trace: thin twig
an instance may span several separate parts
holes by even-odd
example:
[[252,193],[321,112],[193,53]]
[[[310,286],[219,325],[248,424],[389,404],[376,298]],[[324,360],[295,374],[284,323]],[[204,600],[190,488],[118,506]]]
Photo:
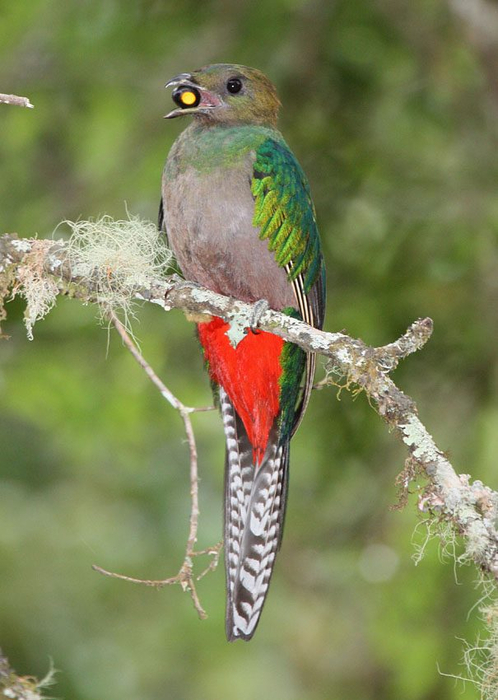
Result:
[[34,106],[27,97],[17,96],[18,95],[0,93],[0,103],[3,103],[11,105],[24,107],[29,108],[34,108]]
[[201,580],[206,574],[210,572],[215,570],[218,566],[219,560],[223,546],[223,540],[218,543],[210,548],[203,550],[197,551],[193,553],[195,556],[208,555],[212,557],[210,562],[203,572],[197,576],[197,581]]
[[[189,522],[189,531],[184,561],[177,575],[166,579],[158,580],[151,580],[139,579],[111,572],[93,564],[94,570],[111,577],[136,583],[157,587],[179,583],[183,589],[189,591],[198,614],[201,619],[208,617],[200,602],[194,582],[192,558],[204,554],[210,554],[213,558],[207,569],[196,579],[199,580],[206,573],[216,567],[219,559],[220,545],[201,551],[195,551],[195,546],[197,539],[199,512],[198,493],[198,456],[194,432],[190,416],[196,409],[184,405],[171,391],[158,376],[140,352],[123,325],[113,310],[109,309],[107,313],[108,317],[116,329],[124,344],[137,362],[170,405],[179,412],[183,422],[189,448],[190,460],[190,484],[191,510]],[[210,406],[196,410],[210,410]]]
[[159,588],[169,585],[179,583],[179,574],[176,575],[167,579],[153,580],[138,578],[109,571],[97,565],[93,564],[92,569],[97,572],[109,577],[152,587]]
[[188,409],[190,413],[193,413],[208,412],[216,410],[216,408],[213,404],[208,406],[196,407],[189,407]]

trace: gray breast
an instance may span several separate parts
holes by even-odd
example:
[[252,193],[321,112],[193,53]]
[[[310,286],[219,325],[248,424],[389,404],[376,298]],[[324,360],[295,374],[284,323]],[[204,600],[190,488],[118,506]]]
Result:
[[232,168],[216,168],[202,173],[191,166],[182,172],[177,172],[174,178],[163,178],[163,199],[166,230],[170,244],[185,278],[195,281],[219,293],[227,294],[248,302],[264,298],[277,310],[296,305],[294,296],[284,270],[278,266],[266,242],[259,239],[259,230],[252,225],[254,202],[251,192],[252,158],[248,157],[244,163]]

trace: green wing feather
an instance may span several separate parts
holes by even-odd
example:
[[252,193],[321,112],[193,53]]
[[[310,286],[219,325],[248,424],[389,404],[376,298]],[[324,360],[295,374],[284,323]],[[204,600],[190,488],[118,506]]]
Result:
[[301,276],[304,293],[308,294],[320,275],[323,264],[314,208],[307,179],[300,165],[285,143],[268,137],[257,150],[252,183],[252,193],[255,199],[255,210],[253,225],[260,228],[260,237],[268,240],[269,249],[275,253],[275,259],[280,266],[284,267],[292,263],[292,268],[289,272],[289,280],[293,281]]
[[[268,241],[268,248],[274,252],[277,264],[285,268],[296,298],[299,313],[287,308],[286,313],[299,317],[315,327],[322,328],[325,306],[325,273],[314,209],[309,186],[303,170],[285,142],[268,137],[256,151],[251,187],[255,202],[253,225],[259,229],[260,238]],[[301,349],[290,343],[286,343],[282,354],[281,403],[280,429],[282,436],[294,434],[308,402],[312,386],[316,359],[313,354],[306,355]],[[298,394],[299,384],[306,364],[305,382],[299,406],[293,400]]]

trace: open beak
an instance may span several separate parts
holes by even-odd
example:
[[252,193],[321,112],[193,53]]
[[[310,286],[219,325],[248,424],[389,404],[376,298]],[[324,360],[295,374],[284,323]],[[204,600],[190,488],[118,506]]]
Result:
[[191,74],[185,73],[181,73],[168,81],[165,85],[164,88],[175,87],[183,83],[187,84],[187,83],[191,86],[193,86]]
[[173,87],[178,89],[183,88],[187,89],[190,88],[201,96],[198,104],[194,107],[179,107],[166,114],[164,118],[169,119],[190,114],[194,114],[200,112],[206,112],[223,104],[220,98],[207,90],[198,84],[191,74],[185,73],[181,73],[170,80],[166,83],[165,88]]

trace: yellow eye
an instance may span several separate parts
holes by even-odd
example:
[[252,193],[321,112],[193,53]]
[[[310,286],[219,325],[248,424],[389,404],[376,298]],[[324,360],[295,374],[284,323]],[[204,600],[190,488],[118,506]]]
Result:
[[184,91],[181,95],[181,101],[184,105],[188,105],[189,106],[194,104],[197,100],[197,96],[194,92],[190,91]]

